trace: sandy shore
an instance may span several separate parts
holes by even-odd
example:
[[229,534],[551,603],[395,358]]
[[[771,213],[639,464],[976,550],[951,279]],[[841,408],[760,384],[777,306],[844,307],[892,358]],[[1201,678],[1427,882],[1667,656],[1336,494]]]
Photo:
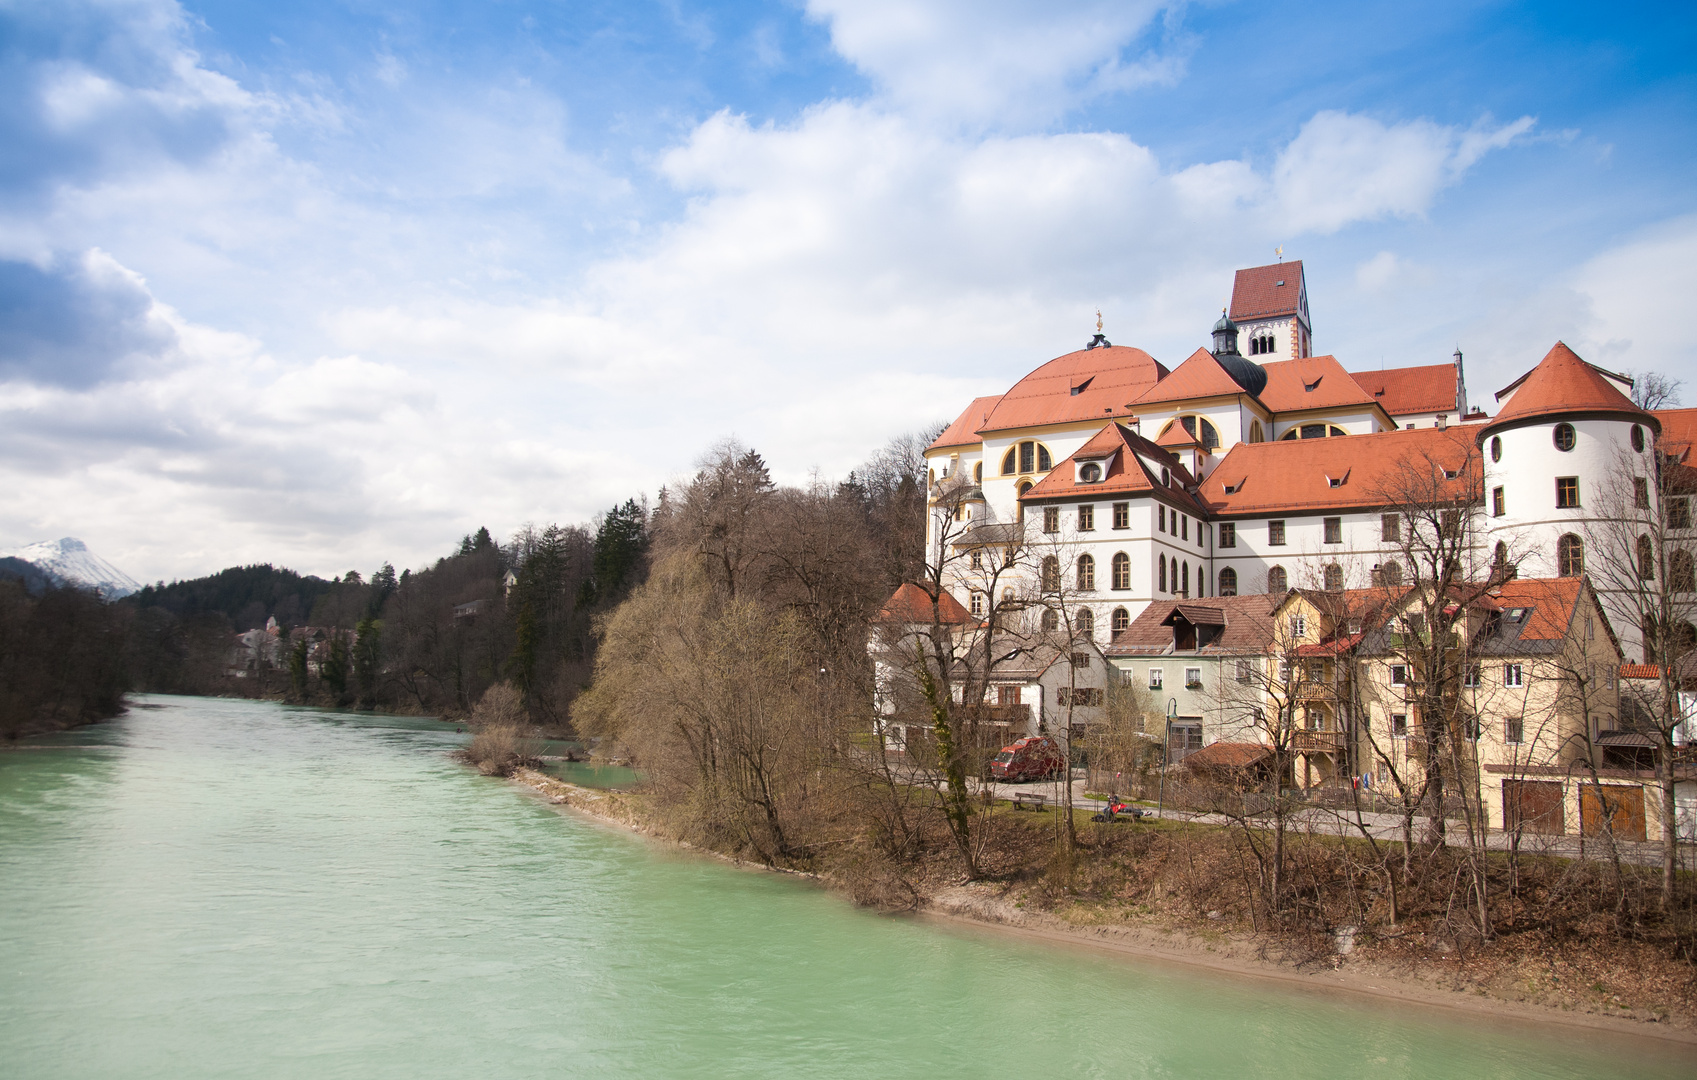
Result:
[[[1347,994],[1465,1014],[1485,1021],[1559,1025],[1565,1028],[1664,1041],[1672,1046],[1697,1047],[1697,1028],[1688,1017],[1655,1022],[1643,1017],[1612,1015],[1513,1001],[1445,987],[1395,966],[1351,957],[1334,957],[1332,967],[1290,964],[1268,956],[1267,940],[1226,934],[1208,937],[1168,927],[1117,923],[1079,927],[1049,913],[1019,909],[990,885],[959,885],[931,895],[917,917],[957,928],[1000,934],[1144,962],[1200,968],[1231,977],[1268,980],[1316,994]],[[540,794],[553,804],[645,836],[659,835],[639,820],[631,803],[619,793],[580,787],[530,769],[520,769],[512,779]],[[736,865],[763,870],[771,869],[704,852]]]

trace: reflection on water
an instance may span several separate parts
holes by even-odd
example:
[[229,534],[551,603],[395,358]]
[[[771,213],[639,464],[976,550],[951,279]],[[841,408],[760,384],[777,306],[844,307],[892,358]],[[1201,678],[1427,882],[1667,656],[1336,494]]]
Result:
[[156,698],[120,721],[53,740],[59,749],[0,754],[0,1074],[13,1078],[101,1077],[697,1077],[1558,1077],[1690,1075],[1690,1054],[1651,1042],[1526,1025],[1494,1026],[1442,1012],[1316,995],[869,914],[787,878],[733,870],[564,815],[510,783],[478,776],[445,753],[468,738],[435,721],[348,715],[240,701]]
[[545,763],[543,771],[567,782],[587,787],[627,789],[637,786],[639,779],[637,771],[626,766],[593,764],[586,762],[562,761],[550,761]]

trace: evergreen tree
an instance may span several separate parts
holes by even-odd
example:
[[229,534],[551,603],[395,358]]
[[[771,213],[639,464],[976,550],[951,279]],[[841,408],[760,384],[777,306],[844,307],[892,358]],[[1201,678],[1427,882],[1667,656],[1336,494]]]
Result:
[[309,642],[304,636],[297,640],[291,650],[289,663],[292,687],[296,700],[305,700],[307,691],[308,674]]
[[615,603],[622,598],[632,584],[648,546],[646,509],[633,498],[622,505],[615,507],[602,516],[594,542],[592,557],[592,576],[584,582],[579,598],[579,606],[606,605]]
[[353,652],[353,663],[359,694],[359,707],[364,708],[374,708],[376,703],[381,660],[381,621],[368,617],[358,623]]
[[333,630],[327,658],[321,664],[320,677],[324,685],[330,689],[338,702],[345,696],[347,688],[349,657],[347,645],[343,633]]

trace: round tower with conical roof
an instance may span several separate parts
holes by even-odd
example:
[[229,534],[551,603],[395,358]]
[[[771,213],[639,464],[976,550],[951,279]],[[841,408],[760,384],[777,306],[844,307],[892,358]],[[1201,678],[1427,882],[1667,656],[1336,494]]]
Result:
[[[1559,341],[1535,368],[1499,395],[1503,407],[1475,436],[1483,458],[1486,530],[1490,551],[1517,561],[1519,577],[1576,577],[1586,572],[1593,523],[1604,513],[1611,486],[1631,482],[1624,469],[1641,460],[1644,470],[1651,469],[1652,433],[1660,429],[1657,417],[1637,407],[1621,389],[1631,385],[1625,378],[1600,371]],[[1629,654],[1639,651],[1640,629],[1636,626],[1614,626]]]

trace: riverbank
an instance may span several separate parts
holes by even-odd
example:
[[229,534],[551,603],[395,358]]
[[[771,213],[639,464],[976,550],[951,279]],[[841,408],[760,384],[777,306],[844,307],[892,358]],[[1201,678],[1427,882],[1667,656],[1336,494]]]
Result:
[[[1665,1039],[1697,1047],[1697,991],[1690,968],[1649,947],[1613,940],[1604,948],[1578,941],[1540,943],[1522,940],[1464,949],[1414,928],[1397,938],[1345,933],[1317,943],[1313,935],[1273,935],[1239,924],[1218,909],[1187,915],[1172,910],[1159,895],[1143,896],[1135,903],[1112,903],[1084,896],[1056,898],[1045,879],[1013,874],[994,881],[962,884],[945,869],[946,858],[903,882],[914,893],[910,907],[922,917],[1040,940],[1056,945],[1202,968],[1233,976],[1273,980],[1319,992],[1358,994],[1491,1018],[1543,1022]],[[644,835],[675,841],[646,809],[641,794],[583,788],[533,770],[519,769],[512,778],[555,804]],[[810,875],[865,903],[864,883],[840,872],[849,859],[820,866]],[[723,852],[708,852],[733,863],[751,865]],[[1011,828],[1029,828],[1023,818],[1008,822]]]

